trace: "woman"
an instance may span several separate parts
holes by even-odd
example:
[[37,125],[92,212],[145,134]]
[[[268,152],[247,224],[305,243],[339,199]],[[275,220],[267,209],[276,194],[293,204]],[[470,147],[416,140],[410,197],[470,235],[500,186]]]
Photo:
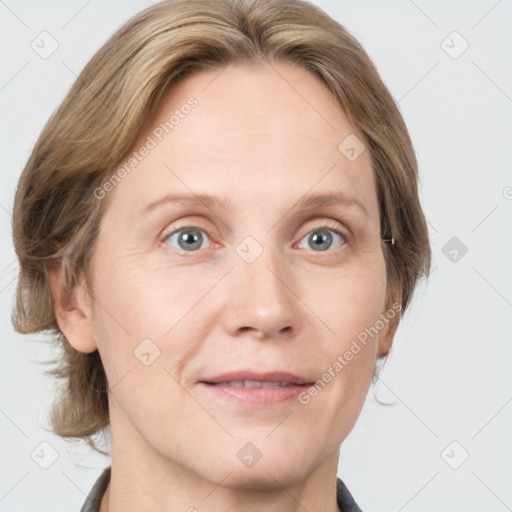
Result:
[[83,506],[82,511],[199,510],[358,511],[359,507],[337,474],[340,445],[355,424],[380,361],[388,354],[402,313],[406,310],[418,280],[429,272],[430,258],[428,234],[417,191],[417,163],[407,129],[393,100],[361,46],[341,25],[305,1],[171,0],[151,6],[124,25],[91,59],[41,134],[20,179],[14,207],[14,241],[21,268],[14,321],[18,332],[29,333],[50,329],[63,352],[55,373],[66,382],[52,412],[52,430],[64,438],[84,438],[94,446],[93,435],[109,430],[112,462],[99,478]]

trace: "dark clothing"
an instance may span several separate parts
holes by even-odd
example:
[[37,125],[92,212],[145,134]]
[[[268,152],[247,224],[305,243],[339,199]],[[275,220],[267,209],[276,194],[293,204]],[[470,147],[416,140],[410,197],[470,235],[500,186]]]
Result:
[[[93,486],[80,512],[99,512],[102,498],[110,480],[110,474],[111,466],[108,466],[102,473]],[[337,502],[340,512],[362,512],[354,500],[351,494],[341,479],[337,478]]]
[[100,512],[101,501],[108,485],[110,479],[111,469],[111,465],[105,469],[96,481],[91,490],[84,503],[80,512]]

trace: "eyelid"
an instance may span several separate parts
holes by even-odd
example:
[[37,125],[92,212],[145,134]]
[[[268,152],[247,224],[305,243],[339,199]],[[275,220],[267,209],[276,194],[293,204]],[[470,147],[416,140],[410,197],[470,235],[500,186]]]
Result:
[[[325,218],[323,219],[315,219],[310,222],[308,221],[306,224],[304,235],[300,239],[307,234],[312,231],[320,229],[325,228],[332,230],[338,233],[344,237],[347,241],[351,241],[353,237],[351,230],[339,221],[332,219]],[[316,225],[317,221],[319,223],[317,227]],[[314,223],[313,227],[309,225]]]
[[207,229],[202,227],[197,223],[189,222],[181,224],[178,220],[177,223],[173,224],[171,228],[164,230],[162,234],[162,240],[164,240],[173,234],[179,231],[187,229],[197,229],[205,232],[209,231]]

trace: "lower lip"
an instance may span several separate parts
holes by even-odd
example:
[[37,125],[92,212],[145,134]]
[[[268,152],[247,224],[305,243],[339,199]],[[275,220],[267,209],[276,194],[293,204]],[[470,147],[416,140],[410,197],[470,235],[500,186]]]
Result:
[[295,400],[301,392],[307,390],[310,385],[298,385],[274,388],[245,388],[215,385],[204,383],[199,383],[210,392],[216,395],[243,405],[261,407],[269,407],[286,404]]

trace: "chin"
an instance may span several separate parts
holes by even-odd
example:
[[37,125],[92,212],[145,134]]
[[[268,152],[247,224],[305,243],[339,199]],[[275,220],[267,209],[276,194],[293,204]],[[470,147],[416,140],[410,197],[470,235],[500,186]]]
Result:
[[[217,467],[215,471],[218,482],[224,479],[223,486],[228,488],[240,490],[259,490],[278,489],[301,481],[322,462],[320,461],[316,464],[312,453],[303,447],[299,450],[298,457],[279,449],[262,448],[261,458],[255,462],[251,461],[243,462],[245,452],[250,454],[255,448],[247,447],[240,455],[240,461],[238,456],[226,458],[217,459]],[[211,465],[208,469],[209,477],[212,478]],[[308,453],[308,460],[303,459]],[[254,456],[258,456],[255,451]]]
[[260,491],[272,489],[278,490],[301,481],[307,476],[307,471],[303,468],[298,468],[296,464],[289,463],[288,467],[277,470],[272,464],[268,467],[263,465],[258,468],[254,467],[249,469],[243,468],[234,470],[223,483],[223,487],[229,488],[235,490],[249,490]]

